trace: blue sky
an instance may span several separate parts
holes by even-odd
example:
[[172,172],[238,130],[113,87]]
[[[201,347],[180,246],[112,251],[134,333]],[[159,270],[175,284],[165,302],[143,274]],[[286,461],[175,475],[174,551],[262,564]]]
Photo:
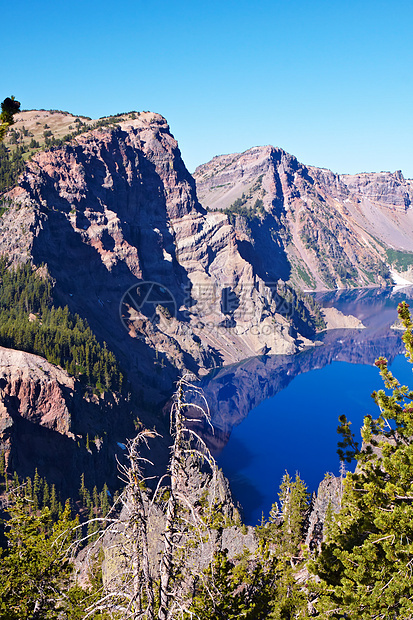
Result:
[[72,1],[22,0],[2,4],[2,62],[0,98],[14,94],[24,108],[62,109],[94,118],[133,109],[157,111],[167,118],[189,170],[218,154],[243,151],[255,145],[271,144],[286,149],[304,163],[329,168],[339,173],[401,169],[406,177],[413,178],[412,139],[413,57],[413,5],[412,1],[349,0],[345,2],[314,0],[211,0],[207,2],[176,0]]

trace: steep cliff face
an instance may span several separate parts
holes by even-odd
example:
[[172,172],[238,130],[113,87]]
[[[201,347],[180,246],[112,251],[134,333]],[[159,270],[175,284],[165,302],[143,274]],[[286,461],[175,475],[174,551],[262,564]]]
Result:
[[194,174],[199,198],[202,204],[212,210],[224,211],[235,225],[240,252],[260,267],[259,274],[270,276],[275,269],[287,279],[305,289],[318,289],[383,285],[390,282],[384,249],[386,246],[409,250],[413,249],[413,216],[410,208],[413,185],[400,172],[356,175],[337,175],[328,170],[305,166],[281,149],[268,146],[250,149],[244,153],[220,156],[197,168]]
[[401,171],[397,171],[393,173],[388,172],[374,173],[363,173],[355,175],[341,175],[340,179],[347,187],[351,194],[371,201],[382,206],[395,207],[406,211],[412,205],[413,189],[413,184],[411,180],[405,180]]
[[19,351],[0,347],[0,453],[5,453],[8,472],[17,471],[20,477],[33,476],[35,468],[62,492],[75,494],[79,486],[81,473],[85,473],[88,485],[102,487],[106,480],[112,487],[117,486],[115,453],[123,453],[118,444],[133,428],[130,405],[125,398],[107,393],[101,397],[87,394],[77,381],[63,370],[49,363],[44,358]]
[[[67,145],[38,153],[29,163],[17,186],[4,197],[9,207],[0,220],[0,252],[9,254],[15,261],[30,259],[36,264],[44,263],[55,282],[58,301],[88,319],[91,326],[117,353],[133,379],[145,378],[145,389],[170,390],[177,368],[197,371],[262,353],[292,353],[305,341],[297,331],[313,333],[308,309],[286,291],[278,281],[282,274],[272,271],[270,283],[240,249],[238,235],[224,214],[206,212],[197,200],[194,181],[183,164],[177,144],[165,120],[157,114],[144,113],[122,120],[116,128],[100,128],[80,135]],[[132,288],[147,282],[150,290]],[[154,363],[160,372],[154,376]]]

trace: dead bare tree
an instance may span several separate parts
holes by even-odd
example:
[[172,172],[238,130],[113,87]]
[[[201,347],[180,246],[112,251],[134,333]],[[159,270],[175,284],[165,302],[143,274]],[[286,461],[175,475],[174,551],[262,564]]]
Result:
[[[197,432],[188,426],[186,416],[188,409],[199,411],[199,421],[205,422],[212,427],[208,406],[202,392],[192,384],[187,374],[179,380],[170,416],[172,442],[168,471],[160,479],[151,497],[147,487],[148,480],[143,472],[150,461],[141,456],[141,446],[159,435],[154,431],[141,431],[128,445],[128,466],[119,465],[121,476],[126,485],[120,497],[123,507],[120,517],[108,515],[107,526],[99,538],[113,539],[113,543],[106,547],[106,551],[111,547],[116,548],[117,557],[121,565],[121,572],[108,581],[101,598],[87,609],[86,619],[100,609],[111,613],[114,618],[119,617],[135,620],[174,620],[187,614],[190,601],[188,597],[191,580],[202,572],[193,557],[193,549],[207,544],[211,561],[213,557],[214,544],[210,537],[209,520],[214,511],[218,486],[218,467],[206,444]],[[208,499],[202,507],[194,499],[188,486],[188,466],[196,465],[200,471],[204,464],[208,465],[210,479]],[[162,545],[160,562],[157,569],[150,555],[148,528],[155,513],[162,516]]]
[[150,568],[147,528],[148,522],[148,514],[143,493],[144,479],[141,464],[145,460],[140,455],[139,448],[143,440],[146,444],[148,438],[156,437],[156,432],[142,431],[129,445],[129,468],[121,467],[126,476],[125,502],[129,512],[129,521],[125,531],[125,536],[128,541],[131,554],[132,574],[132,591],[130,603],[131,611],[135,606],[138,613],[143,609],[142,585],[146,594],[146,601],[145,612],[147,620],[155,620],[153,583]]
[[[201,390],[197,389],[185,375],[177,384],[176,399],[171,410],[171,433],[174,439],[171,449],[171,455],[169,467],[170,479],[170,492],[167,504],[164,537],[164,545],[160,568],[159,606],[158,620],[169,620],[175,612],[179,601],[183,598],[178,595],[176,584],[171,590],[170,585],[174,572],[175,552],[183,537],[182,527],[178,527],[178,520],[177,516],[179,509],[187,512],[190,520],[187,524],[192,531],[197,530],[199,543],[202,543],[202,535],[208,530],[207,525],[200,514],[195,511],[192,503],[185,490],[185,483],[187,474],[186,469],[188,458],[200,460],[209,464],[212,474],[212,489],[216,488],[218,469],[214,458],[199,434],[187,427],[185,412],[189,408],[198,410],[213,430],[208,405]],[[188,401],[185,394],[189,392],[194,393],[204,401],[204,406],[193,400]],[[180,607],[184,608],[181,600]]]
[[115,619],[121,613],[123,618],[155,620],[155,602],[153,581],[150,568],[147,530],[151,505],[145,493],[145,487],[148,480],[143,474],[144,466],[152,463],[140,455],[141,444],[148,446],[148,440],[160,436],[155,431],[145,430],[138,433],[136,437],[128,443],[129,466],[118,463],[121,478],[125,483],[125,488],[119,499],[123,509],[119,517],[111,513],[102,520],[105,524],[98,539],[91,547],[91,552],[106,538],[115,537],[114,547],[122,564],[121,578],[109,580],[99,600],[94,602],[86,611],[85,619],[99,611],[111,613]]

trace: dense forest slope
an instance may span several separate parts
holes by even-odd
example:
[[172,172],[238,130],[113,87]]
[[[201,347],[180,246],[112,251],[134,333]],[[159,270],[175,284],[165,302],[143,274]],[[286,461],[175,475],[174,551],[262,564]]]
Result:
[[322,289],[373,286],[382,286],[390,281],[389,267],[412,281],[409,270],[413,262],[413,212],[411,205],[413,194],[413,181],[404,179],[400,171],[393,173],[364,173],[357,175],[337,175],[328,170],[303,165],[293,156],[278,148],[267,146],[249,149],[243,153],[218,156],[197,168],[194,174],[198,196],[203,206],[211,210],[226,213],[236,228],[238,241],[244,256],[260,265],[260,273],[267,277],[275,273],[305,289]]

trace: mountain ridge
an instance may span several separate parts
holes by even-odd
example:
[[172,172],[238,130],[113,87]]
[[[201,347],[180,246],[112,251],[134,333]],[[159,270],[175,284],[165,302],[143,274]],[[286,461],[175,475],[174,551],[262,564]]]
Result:
[[[281,270],[287,280],[304,289],[321,290],[332,288],[385,285],[390,283],[385,249],[395,247],[406,253],[413,251],[413,216],[410,207],[413,194],[413,182],[405,179],[399,170],[394,173],[362,173],[358,175],[338,175],[328,170],[302,164],[292,155],[280,148],[270,146],[254,147],[244,152],[214,157],[211,161],[198,167],[194,173],[198,195],[202,204],[212,210],[222,211],[231,217],[238,230],[240,242],[246,241],[253,253],[255,245],[261,248],[264,242],[270,254],[278,256]],[[268,239],[267,228],[275,229],[277,239]]]

